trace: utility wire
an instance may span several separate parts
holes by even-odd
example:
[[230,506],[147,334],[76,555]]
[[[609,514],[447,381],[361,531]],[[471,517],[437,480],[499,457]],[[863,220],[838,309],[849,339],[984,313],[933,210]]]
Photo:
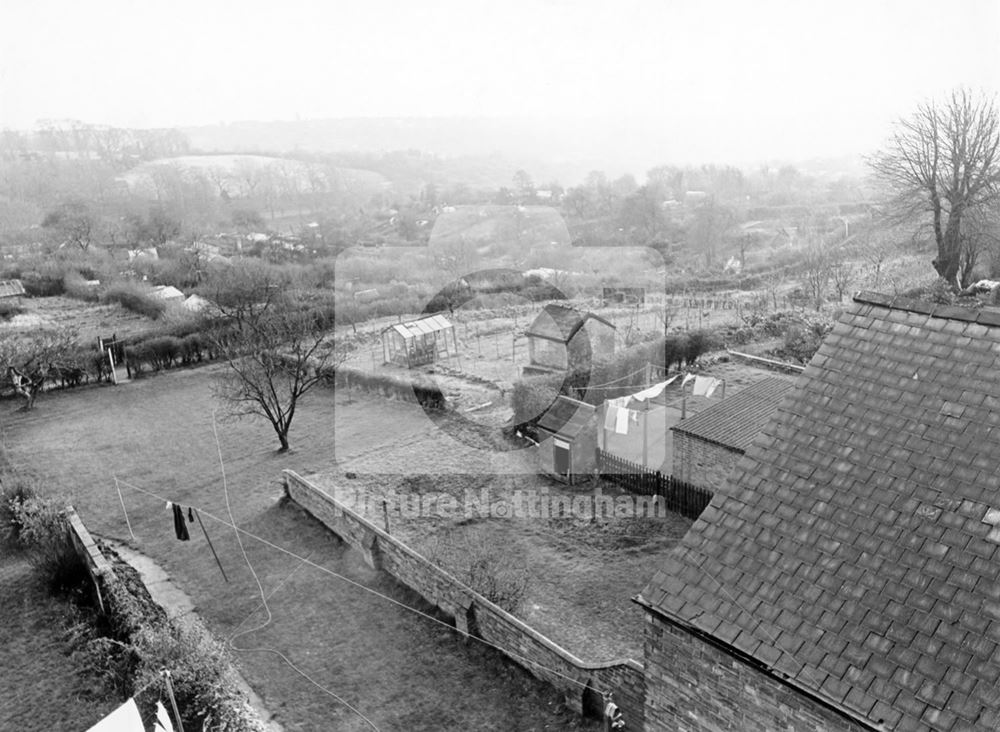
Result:
[[[242,635],[263,629],[272,622],[273,618],[263,586],[248,556],[233,515],[221,446],[217,430],[216,413],[213,409],[212,416],[213,433],[215,438],[222,476],[222,480],[227,512],[243,557],[257,585],[267,618],[262,624],[246,631]],[[252,648],[237,648],[233,643],[235,635],[229,639],[229,646],[237,651],[252,652],[269,652],[281,658],[290,668],[319,689],[336,700],[363,720],[376,732],[380,732],[377,725],[360,711],[344,699],[312,678],[309,674],[299,668],[285,655],[275,649],[266,647]],[[303,564],[299,564],[281,583],[282,584]],[[282,585],[279,584],[275,591]]]
[[[194,506],[198,511],[223,525],[234,529],[250,538],[296,559],[312,568],[336,578],[348,584],[425,618],[454,632],[461,632],[454,626],[431,615],[316,563],[290,550],[228,522],[203,509]],[[493,648],[515,659],[558,676],[584,689],[588,688],[587,685],[565,674],[480,637],[462,633],[465,637],[473,639],[482,644]],[[160,495],[133,485],[119,478],[120,484],[163,502],[170,500]]]

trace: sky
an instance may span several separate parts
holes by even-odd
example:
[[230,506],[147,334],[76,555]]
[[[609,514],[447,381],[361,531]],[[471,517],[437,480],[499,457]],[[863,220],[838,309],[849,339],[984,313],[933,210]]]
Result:
[[143,128],[240,121],[351,117],[524,117],[596,146],[643,146],[674,156],[736,161],[774,157],[798,158],[866,153],[885,139],[893,120],[960,84],[992,94],[1000,87],[1000,0],[702,0],[532,0],[391,0],[178,1],[157,4],[122,0],[3,0],[4,38],[0,46],[0,127],[26,128],[47,117]]

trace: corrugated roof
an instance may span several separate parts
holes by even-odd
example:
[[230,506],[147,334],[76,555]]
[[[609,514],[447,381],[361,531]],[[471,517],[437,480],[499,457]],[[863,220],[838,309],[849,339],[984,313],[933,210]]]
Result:
[[777,377],[770,377],[752,385],[672,427],[673,431],[690,435],[736,450],[745,451],[770,420],[782,399],[793,387],[793,382]]
[[26,295],[22,282],[18,279],[0,281],[0,298],[19,296],[22,296]]
[[393,330],[399,334],[405,339],[408,339],[449,329],[453,326],[444,316],[438,315],[432,315],[418,320],[405,323],[395,324],[384,330]]
[[860,294],[827,338],[770,423],[738,462],[733,474],[637,599],[658,613],[751,656],[799,688],[874,726],[882,721],[887,729],[998,729],[1000,721],[1000,503],[1000,311],[975,310]]
[[592,313],[579,311],[575,309],[554,304],[550,304],[545,306],[526,331],[525,335],[536,336],[566,342],[572,338],[588,319],[594,319],[614,329],[614,324]]
[[594,406],[560,395],[546,413],[539,419],[538,426],[551,432],[570,439],[575,438],[586,426],[596,410]]

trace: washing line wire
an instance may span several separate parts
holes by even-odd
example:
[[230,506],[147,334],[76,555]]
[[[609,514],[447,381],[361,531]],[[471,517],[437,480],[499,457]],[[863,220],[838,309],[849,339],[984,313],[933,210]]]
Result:
[[[246,536],[289,556],[297,559],[305,565],[336,578],[348,584],[425,618],[454,632],[461,632],[454,626],[431,615],[316,563],[288,549],[244,529],[240,528],[205,510],[194,506],[196,510],[225,526],[235,529]],[[465,637],[473,639],[482,644],[493,648],[511,657],[560,677],[584,689],[589,688],[586,684],[555,669],[546,666],[534,660],[477,636],[463,633]],[[131,484],[119,478],[121,485],[164,502],[171,500],[163,496]]]
[[[267,618],[263,623],[254,628],[248,630],[244,634],[263,629],[272,622],[273,616],[267,602],[268,598],[259,577],[248,556],[233,514],[221,446],[217,430],[216,410],[212,411],[212,423],[222,476],[222,482],[227,512],[243,557],[257,585]],[[247,652],[269,652],[281,658],[288,666],[302,677],[350,710],[370,726],[376,732],[380,732],[378,726],[359,710],[344,699],[318,682],[307,673],[299,668],[284,654],[276,649],[265,647],[240,649],[233,645],[235,635],[228,640],[231,649]],[[286,581],[302,564],[301,562],[282,582]]]

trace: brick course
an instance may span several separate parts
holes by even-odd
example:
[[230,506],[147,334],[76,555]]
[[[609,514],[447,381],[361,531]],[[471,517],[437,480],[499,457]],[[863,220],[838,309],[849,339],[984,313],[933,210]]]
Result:
[[[825,732],[830,731],[859,732],[864,729],[821,703],[814,701],[766,673],[671,623],[647,613],[645,653],[647,683],[645,729],[678,732],[711,731],[769,732],[779,730],[802,732]],[[896,721],[899,715],[888,708],[886,722]]]
[[715,491],[723,487],[727,478],[743,453],[676,430],[673,435],[673,475],[686,482]]
[[629,730],[644,730],[645,680],[642,664],[632,659],[603,663],[588,663],[578,658],[460,582],[455,578],[341,503],[328,493],[287,469],[283,474],[287,493],[295,502],[320,521],[347,543],[361,552],[369,566],[385,571],[418,593],[452,619],[459,630],[477,636],[498,647],[510,658],[563,693],[569,706],[583,714],[585,706],[585,687],[601,692],[609,692],[624,715]]

